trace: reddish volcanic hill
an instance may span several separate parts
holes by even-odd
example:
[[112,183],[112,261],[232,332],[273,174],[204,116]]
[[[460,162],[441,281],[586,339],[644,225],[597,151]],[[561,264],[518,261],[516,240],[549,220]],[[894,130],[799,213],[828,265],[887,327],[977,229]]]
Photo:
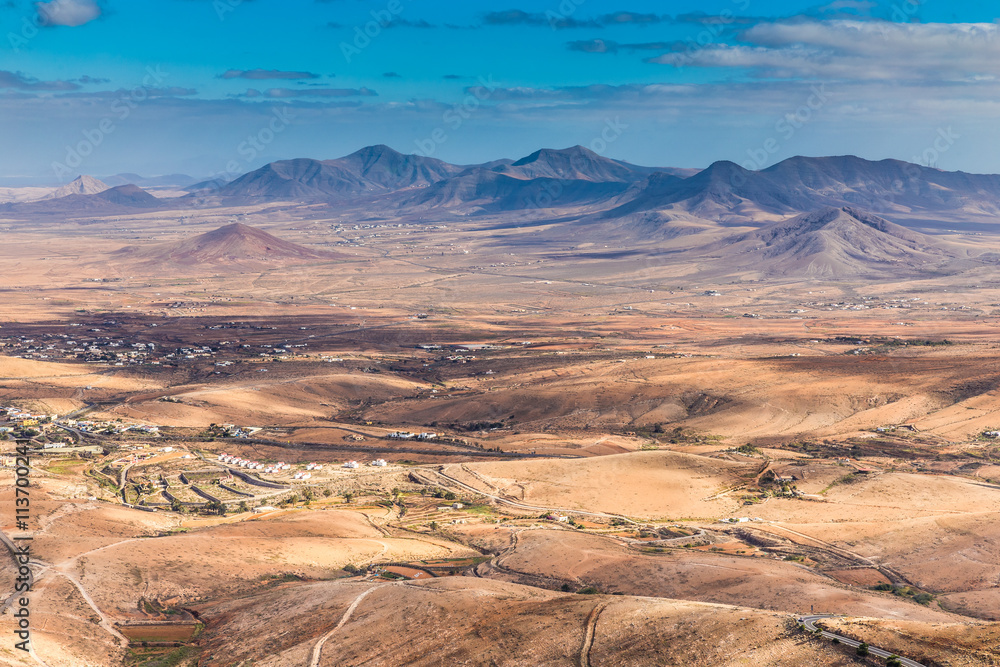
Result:
[[113,253],[114,259],[150,265],[203,266],[215,269],[227,268],[271,267],[299,263],[338,259],[339,254],[315,250],[281,239],[254,227],[236,223],[180,241],[156,244],[151,246],[128,246]]

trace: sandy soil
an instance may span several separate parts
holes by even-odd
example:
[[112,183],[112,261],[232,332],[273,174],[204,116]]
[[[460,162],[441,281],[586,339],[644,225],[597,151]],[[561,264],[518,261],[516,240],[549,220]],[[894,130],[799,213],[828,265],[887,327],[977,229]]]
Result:
[[445,471],[475,486],[485,484],[525,503],[557,508],[580,509],[653,518],[716,517],[728,516],[740,506],[735,500],[721,494],[740,483],[745,476],[754,472],[752,465],[671,452],[657,451],[603,457],[581,460],[556,460],[509,463],[475,463],[464,466],[476,474],[461,476],[462,468],[448,467]]
[[[319,665],[414,664],[572,665],[584,660],[594,664],[658,664],[665,665],[708,664],[733,666],[750,661],[772,665],[793,665],[808,662],[832,665],[849,664],[823,644],[799,641],[782,615],[736,608],[640,598],[557,594],[505,583],[463,578],[451,578],[405,584],[322,583],[290,587],[248,600],[207,608],[209,665],[222,665],[256,655],[267,645],[270,657],[260,664],[276,666],[308,664],[313,648],[324,635],[328,637],[320,653]],[[385,624],[403,617],[408,621],[386,634]],[[296,632],[282,632],[283,627],[294,627]],[[252,606],[258,613],[244,613]]]

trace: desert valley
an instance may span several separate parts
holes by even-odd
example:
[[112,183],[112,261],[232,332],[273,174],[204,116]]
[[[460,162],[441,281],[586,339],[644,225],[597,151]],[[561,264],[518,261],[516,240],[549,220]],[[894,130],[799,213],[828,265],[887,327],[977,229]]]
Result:
[[30,513],[4,512],[4,636],[18,631],[18,549],[29,542],[31,653],[0,645],[0,663],[12,665],[886,665],[1000,665],[1000,232],[1000,178],[850,157],[790,159],[758,172],[723,161],[703,170],[639,167],[576,147],[476,165],[456,165],[375,145],[336,160],[281,160],[227,182],[110,185],[88,175],[64,187],[5,190],[0,225],[8,251],[0,284],[0,434],[3,438],[2,503],[16,507],[19,478],[30,478]]

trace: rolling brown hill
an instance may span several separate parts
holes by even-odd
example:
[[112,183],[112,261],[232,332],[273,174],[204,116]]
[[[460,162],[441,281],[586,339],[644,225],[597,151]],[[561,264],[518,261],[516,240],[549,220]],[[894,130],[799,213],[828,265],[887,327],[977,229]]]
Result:
[[851,207],[834,208],[830,207],[766,225],[762,228],[717,242],[706,247],[704,256],[708,271],[732,273],[747,272],[766,277],[798,277],[828,279],[875,278],[905,275],[927,275],[940,271],[960,257],[957,251],[930,236],[912,231],[870,213]]
[[209,232],[175,242],[162,243],[149,246],[129,246],[112,253],[112,260],[143,265],[192,267],[197,266],[210,267],[215,270],[229,268],[262,268],[318,261],[339,259],[339,254],[315,250],[278,238],[262,230],[239,223],[234,223]]

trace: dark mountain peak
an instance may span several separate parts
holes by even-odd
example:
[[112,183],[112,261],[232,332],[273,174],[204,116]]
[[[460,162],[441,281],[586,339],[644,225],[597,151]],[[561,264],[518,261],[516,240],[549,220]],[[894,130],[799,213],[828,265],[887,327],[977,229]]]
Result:
[[563,149],[541,149],[508,165],[497,166],[492,171],[521,179],[551,178],[565,180],[578,180],[599,183],[632,183],[643,180],[647,175],[656,170],[629,164],[602,156],[587,148],[579,145]]
[[126,206],[147,208],[159,206],[161,201],[138,186],[133,184],[128,184],[111,188],[91,196],[104,200],[110,203]]
[[379,195],[429,185],[460,172],[462,168],[432,158],[415,155],[404,155],[384,145],[367,146],[343,158],[322,161],[304,158],[274,162],[242,176],[221,188],[219,194],[224,197],[240,200],[250,199],[320,201],[344,200],[357,197]]
[[735,175],[745,179],[755,172],[750,171],[731,161],[725,160],[721,160],[713,163],[708,167],[691,178],[700,178],[704,180],[713,180],[728,179]]
[[354,158],[360,158],[365,160],[387,158],[401,158],[405,155],[384,144],[377,144],[364,147],[346,156],[345,159]]
[[517,167],[526,165],[541,161],[564,161],[575,158],[583,158],[589,160],[597,160],[606,159],[594,152],[580,145],[576,145],[565,149],[541,149],[523,158],[514,162],[511,166]]

